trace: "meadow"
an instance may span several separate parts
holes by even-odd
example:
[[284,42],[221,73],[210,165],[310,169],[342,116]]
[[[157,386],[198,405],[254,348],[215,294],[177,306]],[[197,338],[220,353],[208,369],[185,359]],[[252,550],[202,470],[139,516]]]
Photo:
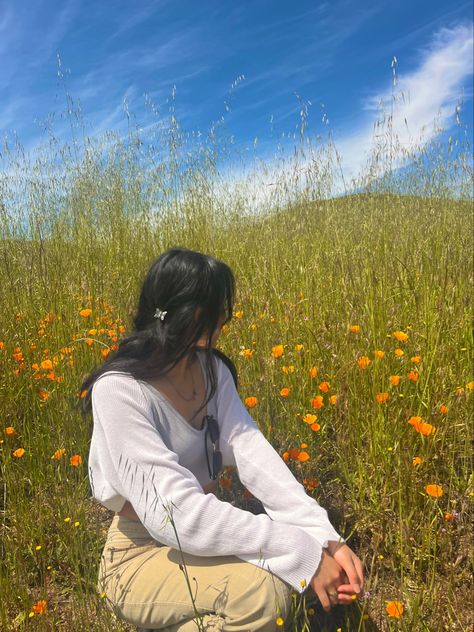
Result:
[[[238,289],[234,316],[218,343],[239,368],[240,394],[263,432],[310,494],[327,509],[332,522],[365,564],[365,594],[349,608],[338,607],[328,616],[318,607],[295,599],[293,616],[280,626],[292,632],[413,631],[470,630],[472,626],[471,523],[474,492],[472,473],[472,420],[474,393],[472,313],[473,259],[473,201],[447,185],[462,172],[471,187],[472,170],[464,154],[428,153],[404,176],[364,180],[354,195],[328,196],[335,155],[329,143],[301,182],[301,166],[308,144],[301,142],[300,162],[288,170],[267,207],[260,214],[247,209],[246,189],[215,194],[220,144],[182,160],[179,126],[166,140],[166,152],[143,169],[143,147],[134,131],[124,143],[111,137],[99,148],[84,140],[81,151],[51,141],[37,161],[32,163],[18,148],[3,148],[10,167],[0,178],[0,365],[1,369],[0,454],[1,473],[0,630],[129,631],[104,606],[104,596],[95,592],[100,553],[113,514],[90,499],[87,460],[93,418],[80,415],[80,385],[88,373],[115,351],[130,329],[141,279],[155,257],[173,244],[216,255],[234,268]],[[235,472],[225,471],[220,480],[220,497],[256,511],[256,500],[241,487]]]

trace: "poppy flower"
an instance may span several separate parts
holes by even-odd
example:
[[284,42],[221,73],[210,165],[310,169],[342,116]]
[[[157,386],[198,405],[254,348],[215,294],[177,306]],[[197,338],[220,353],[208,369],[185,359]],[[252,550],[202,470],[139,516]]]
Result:
[[404,609],[403,604],[399,601],[389,601],[386,606],[386,611],[389,617],[400,619],[403,613]]
[[392,336],[399,342],[407,342],[405,341],[408,340],[409,335],[402,331],[396,331],[392,333]]
[[380,350],[376,350],[374,353],[375,358],[378,359],[382,359],[384,357],[385,353],[384,351]]
[[85,318],[89,317],[92,313],[92,310],[89,308],[85,309],[83,309],[79,312],[81,316]]
[[359,333],[361,329],[360,325],[354,324],[356,325],[350,325],[349,327],[349,331],[352,333]]
[[408,374],[409,379],[414,382],[418,381],[419,377],[419,375],[416,371],[410,370]]
[[317,419],[317,415],[309,413],[303,416],[303,421],[308,424],[310,425],[314,423]]
[[448,411],[449,410],[447,406],[443,404],[442,404],[439,409],[439,412],[442,414],[446,414]]
[[386,402],[387,401],[389,397],[389,393],[387,392],[381,392],[377,394],[376,394],[375,398],[378,403],[382,404]]
[[328,393],[328,392],[330,389],[330,384],[328,381],[324,381],[319,384],[319,389],[324,393]]
[[304,345],[300,343],[299,343],[295,345],[295,350],[297,353],[301,353],[304,349]]
[[312,430],[316,432],[316,431],[320,430],[321,426],[316,422],[310,426]]
[[323,407],[324,405],[322,396],[318,395],[319,396],[315,396],[311,401],[311,406],[316,409],[319,409]]
[[433,497],[440,497],[443,495],[443,491],[441,486],[436,484],[430,484],[426,485],[425,490],[427,494]]
[[280,391],[280,396],[285,398],[289,396],[290,392],[290,389],[287,387],[283,387]]
[[10,426],[5,428],[5,434],[10,436],[14,436],[17,434],[14,428]]
[[310,376],[313,380],[314,379],[317,377],[317,368],[313,366],[310,370]]
[[402,357],[404,355],[404,351],[401,349],[399,348],[397,348],[394,350],[394,354],[398,357]]
[[243,357],[247,358],[247,359],[252,357],[254,352],[253,350],[249,348],[244,348],[240,353]]
[[436,431],[436,427],[430,424],[423,421],[421,417],[417,416],[412,416],[407,422],[418,432],[423,435],[428,436],[432,434]]
[[280,344],[279,345],[273,346],[272,349],[272,355],[274,358],[278,358],[282,356],[284,353],[284,345]]
[[297,460],[301,462],[305,462],[309,460],[310,458],[309,454],[307,452],[303,451],[302,451],[298,454],[297,459]]
[[398,386],[400,382],[400,376],[396,375],[391,375],[389,379],[392,386]]
[[50,372],[53,368],[53,364],[51,360],[45,360],[41,362],[41,368],[45,370],[50,370]]
[[12,452],[14,457],[18,458],[22,458],[25,453],[25,451],[23,448],[19,448]]
[[357,364],[361,369],[365,369],[370,365],[371,361],[367,356],[362,356],[357,359]]
[[415,466],[417,466],[421,464],[422,462],[422,458],[418,456],[417,456],[412,459],[412,464]]
[[337,395],[333,395],[329,397],[329,402],[331,405],[335,405],[337,402]]
[[296,460],[298,457],[300,453],[300,450],[297,448],[291,448],[289,451],[289,457],[294,460]]
[[65,454],[65,449],[63,448],[59,448],[61,449],[57,449],[52,456],[51,459],[56,460],[60,460],[63,455]]
[[421,356],[418,355],[416,356],[411,357],[411,362],[415,364],[419,364],[421,361]]
[[248,408],[252,408],[256,406],[258,403],[258,401],[256,397],[255,396],[251,396],[246,398],[245,398],[244,402],[245,404]]
[[32,611],[36,614],[44,614],[47,610],[47,604],[46,600],[39,600],[39,601],[32,605]]
[[82,464],[82,458],[80,455],[76,454],[70,457],[70,465],[74,467],[77,467]]

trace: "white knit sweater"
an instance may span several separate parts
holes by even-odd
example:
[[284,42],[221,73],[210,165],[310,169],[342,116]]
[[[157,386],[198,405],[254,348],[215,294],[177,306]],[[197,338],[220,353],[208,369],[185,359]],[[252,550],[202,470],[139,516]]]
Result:
[[[329,522],[326,511],[310,497],[263,435],[239,398],[230,371],[220,359],[215,358],[218,388],[207,410],[215,413],[220,429],[220,444],[224,465],[235,465],[241,482],[264,506],[266,514],[255,515],[218,499],[213,493],[203,493],[203,486],[209,482],[204,446],[205,427],[201,430],[194,429],[154,387],[123,372],[111,371],[104,374],[94,383],[92,391],[93,429],[89,457],[89,475],[93,497],[110,510],[119,511],[128,499],[144,526],[153,538],[170,547],[178,548],[177,533],[181,550],[199,556],[219,556],[232,555],[273,572],[300,592],[308,585],[319,564],[323,548],[330,541],[344,541]],[[203,366],[203,359],[199,351],[198,356]]]

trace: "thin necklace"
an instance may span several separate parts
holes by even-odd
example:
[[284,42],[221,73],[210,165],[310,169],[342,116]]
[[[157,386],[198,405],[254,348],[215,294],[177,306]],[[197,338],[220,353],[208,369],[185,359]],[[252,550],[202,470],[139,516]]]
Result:
[[173,381],[169,378],[167,374],[164,376],[167,380],[172,386],[179,396],[185,401],[189,402],[195,400],[197,396],[197,392],[194,379],[193,373],[190,367],[189,366],[190,373],[191,371],[192,385],[192,393],[191,397],[186,397],[178,390]]

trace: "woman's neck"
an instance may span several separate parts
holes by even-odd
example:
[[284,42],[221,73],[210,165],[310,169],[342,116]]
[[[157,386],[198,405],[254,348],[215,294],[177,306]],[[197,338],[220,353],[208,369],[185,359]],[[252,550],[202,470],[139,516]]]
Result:
[[171,369],[167,372],[167,376],[171,379],[176,382],[184,382],[189,374],[189,372],[197,359],[196,351],[194,351],[184,357]]

